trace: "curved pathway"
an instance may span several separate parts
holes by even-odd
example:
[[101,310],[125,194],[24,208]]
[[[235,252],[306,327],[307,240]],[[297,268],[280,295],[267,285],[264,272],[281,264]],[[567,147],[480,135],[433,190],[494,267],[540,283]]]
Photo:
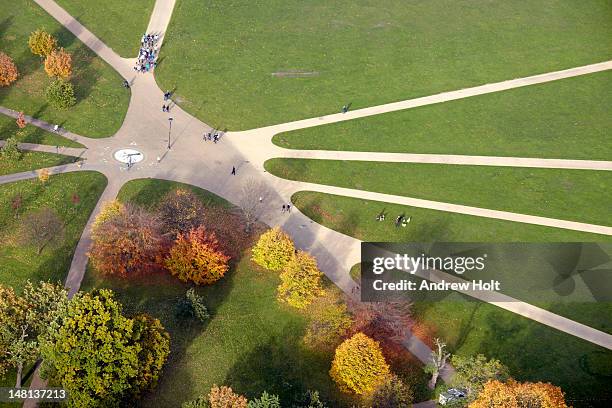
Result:
[[[524,158],[486,157],[447,155],[424,155],[348,152],[296,152],[274,146],[270,140],[276,133],[348,120],[562,79],[612,69],[612,61],[490,84],[336,114],[244,131],[227,133],[218,144],[203,141],[201,136],[211,128],[174,105],[169,113],[160,112],[164,94],[156,84],[152,74],[135,74],[132,68],[134,60],[120,57],[52,0],[34,0],[123,76],[132,82],[130,103],[123,125],[115,135],[107,139],[91,139],[65,132],[67,136],[87,147],[78,155],[84,159],[83,166],[70,165],[53,168],[53,172],[84,170],[96,170],[107,176],[108,184],[84,231],[76,250],[66,281],[71,293],[78,290],[87,266],[87,251],[90,241],[90,226],[105,200],[113,199],[123,184],[130,180],[149,177],[189,183],[210,191],[234,203],[240,202],[242,186],[255,180],[264,182],[268,191],[261,206],[260,220],[270,225],[279,225],[293,237],[298,247],[308,250],[317,258],[321,270],[349,296],[354,296],[356,286],[347,271],[360,260],[360,241],[315,223],[295,208],[290,214],[280,212],[281,205],[289,202],[293,193],[304,189],[459,213],[612,235],[612,228],[608,227],[404,197],[290,181],[278,178],[266,172],[263,165],[266,160],[279,155],[288,157],[334,158],[343,160],[372,157],[388,161],[402,161],[531,167],[580,168],[610,170],[610,162]],[[550,312],[516,308],[515,312],[588,341],[593,341],[592,335],[599,335],[597,343],[612,350],[612,336],[590,328],[585,332],[584,326],[568,319],[560,320]],[[149,25],[149,31],[157,33],[163,38],[176,0],[157,0]],[[111,157],[120,148],[136,148],[144,154],[144,160],[128,170]],[[412,335],[404,343],[415,356],[423,361],[429,360],[430,348]],[[28,117],[32,124],[49,130],[49,124]],[[11,176],[17,179],[33,177],[32,171]],[[14,115],[15,111],[0,109],[0,113]],[[229,174],[233,166],[237,169],[236,177]],[[453,370],[449,369],[442,377],[448,379]],[[170,137],[171,149],[166,148]],[[5,176],[0,181],[11,180]]]

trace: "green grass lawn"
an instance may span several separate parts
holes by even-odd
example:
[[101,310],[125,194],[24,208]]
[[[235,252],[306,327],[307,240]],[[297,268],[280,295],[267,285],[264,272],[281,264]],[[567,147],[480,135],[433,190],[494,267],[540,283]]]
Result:
[[478,166],[398,163],[366,162],[352,162],[329,160],[292,159],[272,159],[265,163],[266,170],[278,176],[284,178],[397,195],[472,206],[597,224],[612,225],[612,189],[612,172],[600,171],[544,169]]
[[113,0],[98,1],[92,0],[57,0],[57,3],[117,53],[126,58],[133,58],[137,56],[140,44],[140,40],[148,25],[149,20],[155,1],[151,0],[139,0],[135,1]]
[[74,157],[51,153],[35,152],[23,151],[20,160],[14,162],[10,162],[0,157],[0,175],[4,175],[49,167],[75,162],[77,159]]
[[[607,236],[485,218],[366,200],[313,192],[302,191],[293,195],[292,202],[311,219],[329,228],[364,241],[379,242],[549,242],[571,242],[576,241],[595,242],[610,241],[612,238]],[[394,218],[401,214],[412,217],[411,223],[405,228],[394,228]],[[383,209],[387,214],[386,221],[377,222],[375,218]]]
[[[414,316],[419,323],[433,328],[433,335],[438,336],[445,340],[454,354],[469,355],[481,353],[491,358],[497,358],[509,367],[512,377],[522,381],[540,381],[549,382],[561,386],[566,393],[568,404],[577,407],[598,407],[606,405],[605,400],[612,399],[612,391],[609,386],[612,375],[612,352],[603,348],[485,303],[475,302],[442,301],[426,303],[418,302],[413,305]],[[611,329],[609,317],[612,312],[612,305],[572,304],[562,306],[566,311],[556,310],[552,311],[561,314],[569,313],[592,319],[593,326],[606,326]]]
[[[41,280],[63,281],[69,268],[74,250],[89,216],[106,184],[106,179],[102,174],[95,172],[75,172],[51,176],[47,184],[43,186],[37,179],[22,181],[0,185],[0,258],[0,283],[20,289],[28,278],[34,282]],[[27,215],[48,206],[55,210],[65,223],[64,238],[61,242],[53,241],[38,255],[35,248],[20,243],[20,223]],[[21,196],[22,206],[18,211],[17,218],[12,208],[13,198]],[[81,201],[75,206],[72,201],[72,196],[76,193]]]
[[612,155],[612,118],[608,108],[612,103],[612,71],[599,73],[433,105],[285,133],[277,134],[272,141],[281,146],[296,149],[313,149],[478,155],[609,160]]
[[[293,396],[309,389],[317,389],[332,406],[348,406],[351,402],[342,398],[328,376],[331,359],[330,355],[314,353],[305,348],[301,342],[306,323],[305,316],[288,307],[280,305],[276,300],[276,289],[279,275],[255,269],[246,254],[222,280],[211,286],[198,288],[212,314],[212,319],[203,325],[181,321],[175,316],[176,304],[188,287],[169,275],[157,275],[131,281],[103,278],[91,269],[87,275],[82,288],[107,287],[113,288],[129,313],[146,312],[160,319],[171,335],[171,355],[158,388],[141,403],[144,407],[178,407],[182,402],[207,393],[213,384],[226,384],[251,398],[258,396],[263,390],[280,395],[282,400],[289,404]],[[206,206],[229,208],[231,204],[210,193],[192,186],[159,180],[142,179],[130,182],[124,186],[119,194],[120,199],[153,208],[165,193],[178,187],[189,188],[201,197]]]
[[242,2],[183,0],[177,3],[169,30],[169,41],[164,43],[157,79],[164,90],[176,87],[179,104],[206,122],[219,128],[244,129],[337,112],[344,104],[351,103],[353,109],[456,89],[578,66],[608,60],[612,55],[612,4],[606,0],[579,2],[571,0],[517,1],[488,1],[485,6],[479,2],[446,0],[418,1],[395,0],[327,1],[274,0]]
[[47,145],[79,148],[84,146],[79,143],[54,133],[46,131],[40,128],[28,124],[24,129],[20,129],[17,127],[15,119],[0,114],[0,141],[16,135],[19,130],[22,134],[18,139],[18,141],[28,143],[42,144]]
[[[110,67],[33,1],[29,0],[0,0],[0,9],[5,11],[0,18],[0,49],[14,60],[20,73],[19,80],[8,87],[0,88],[0,105],[23,112],[28,115],[59,125],[75,133],[91,137],[107,137],[115,133],[121,125],[126,112],[130,96],[129,91],[122,87],[122,78]],[[57,38],[59,44],[73,55],[73,74],[71,80],[75,88],[77,105],[67,110],[59,110],[52,107],[45,101],[44,90],[51,81],[45,72],[40,58],[32,54],[27,44],[30,33],[38,28],[43,28]]]

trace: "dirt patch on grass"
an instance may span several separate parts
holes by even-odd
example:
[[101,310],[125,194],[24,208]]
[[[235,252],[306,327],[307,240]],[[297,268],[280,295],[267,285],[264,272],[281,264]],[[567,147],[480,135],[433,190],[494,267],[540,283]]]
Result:
[[282,78],[301,78],[318,76],[320,73],[317,71],[294,70],[288,70],[286,71],[282,71],[274,72],[273,71],[272,76]]

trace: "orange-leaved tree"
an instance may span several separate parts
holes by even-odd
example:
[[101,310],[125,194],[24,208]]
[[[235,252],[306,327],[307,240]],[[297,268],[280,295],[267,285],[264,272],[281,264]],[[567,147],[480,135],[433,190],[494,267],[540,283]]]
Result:
[[390,369],[386,362],[381,349],[379,343],[360,332],[345,341],[335,350],[335,356],[330,371],[330,375],[342,391],[362,395],[366,395],[371,393],[384,383],[390,374]]
[[294,255],[295,249],[294,245],[290,237],[277,226],[267,231],[261,235],[257,243],[252,250],[252,260],[259,265],[271,271],[281,271]]
[[33,54],[37,55],[41,57],[45,57],[53,51],[57,45],[57,41],[52,35],[41,29],[37,29],[37,30],[31,33],[28,40],[28,44]]
[[17,126],[21,129],[25,128],[26,124],[25,116],[23,112],[19,112],[17,117],[16,122]]
[[107,211],[102,213],[104,218],[101,222],[96,222],[92,231],[92,245],[88,254],[94,267],[103,274],[116,275],[123,277],[128,277],[135,274],[155,271],[162,268],[162,262],[166,247],[166,242],[161,233],[161,224],[156,216],[138,207],[127,204],[116,211],[110,207]]
[[72,73],[72,56],[63,49],[65,48],[61,48],[52,51],[46,58],[44,64],[44,68],[49,77],[56,77],[66,79],[70,77]]
[[13,82],[17,80],[19,74],[16,66],[13,61],[9,56],[4,53],[0,52],[0,86],[9,86]]
[[228,262],[230,257],[225,255],[219,248],[218,242],[214,234],[208,234],[202,226],[197,228],[193,228],[186,234],[179,234],[168,256],[165,260],[165,266],[172,274],[184,282],[190,281],[199,284],[211,284],[222,278],[229,268]]
[[219,387],[214,384],[210,391],[208,398],[209,406],[212,408],[246,408],[248,403],[247,399],[244,396],[234,393],[231,387],[223,386]]
[[303,251],[298,251],[285,266],[280,275],[281,282],[277,289],[278,293],[278,299],[298,309],[302,309],[312,303],[314,299],[323,294],[323,289],[321,283],[322,272],[318,269],[316,259],[308,253]]
[[548,408],[567,408],[563,393],[560,388],[549,383],[544,383],[540,382],[534,383],[527,382],[521,383],[511,380],[504,383],[497,380],[487,381],[476,399],[468,406],[471,408],[529,408],[533,407]]

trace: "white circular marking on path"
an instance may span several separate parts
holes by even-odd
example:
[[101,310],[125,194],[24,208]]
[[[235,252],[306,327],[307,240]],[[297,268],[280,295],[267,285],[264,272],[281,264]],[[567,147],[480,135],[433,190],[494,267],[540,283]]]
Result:
[[139,162],[144,159],[144,155],[137,150],[133,149],[122,149],[115,152],[114,155],[115,160],[125,164],[129,163],[134,164]]

